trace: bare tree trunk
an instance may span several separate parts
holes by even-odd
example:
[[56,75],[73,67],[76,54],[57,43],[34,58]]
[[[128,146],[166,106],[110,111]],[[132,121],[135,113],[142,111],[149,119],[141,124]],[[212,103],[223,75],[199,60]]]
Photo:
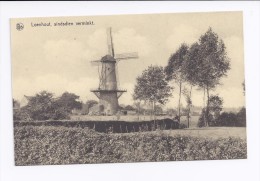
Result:
[[155,121],[155,101],[153,101],[153,118]]
[[[190,114],[191,106],[192,106],[190,101],[189,105],[188,110],[188,116],[187,121],[188,119],[188,123],[187,127],[189,128],[190,122]],[[190,100],[191,101],[192,85],[191,84],[189,99],[190,98],[189,102]]]
[[180,114],[181,110],[181,106],[180,108],[181,100],[181,95],[182,87],[182,83],[180,80],[179,85],[179,97],[178,110],[178,120],[179,124],[180,122],[181,112]]
[[206,89],[207,91],[207,101],[206,114],[206,125],[204,126],[208,127],[209,119],[209,89],[208,84]]
[[203,105],[204,109],[206,107],[205,104],[205,87],[202,89],[204,90],[203,99],[203,103],[204,107]]
[[[204,90],[203,97],[203,106],[204,112],[206,107],[205,102],[205,87],[202,89]],[[203,117],[204,122],[204,126],[206,126],[206,113],[205,111],[203,115],[204,119]],[[203,114],[203,109],[202,112]]]

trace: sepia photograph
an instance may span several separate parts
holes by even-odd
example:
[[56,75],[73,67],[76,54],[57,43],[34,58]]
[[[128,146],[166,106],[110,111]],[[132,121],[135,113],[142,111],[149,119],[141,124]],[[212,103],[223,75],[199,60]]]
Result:
[[12,88],[14,147],[14,162],[16,166],[116,163],[179,161],[247,159],[246,106],[245,98],[246,96],[244,66],[243,11],[231,11],[229,12],[172,13],[124,15],[14,18],[10,19],[11,40]]

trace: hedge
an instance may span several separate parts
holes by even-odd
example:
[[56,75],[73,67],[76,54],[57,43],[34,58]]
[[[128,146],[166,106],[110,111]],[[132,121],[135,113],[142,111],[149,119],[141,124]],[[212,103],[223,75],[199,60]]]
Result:
[[198,138],[189,136],[169,136],[159,131],[122,134],[113,134],[99,133],[86,128],[81,128],[45,126],[16,126],[14,130],[15,146],[15,165],[42,165],[65,164],[105,163],[128,162],[164,161],[204,160],[235,159],[243,159],[247,158],[247,149],[245,140],[235,138],[215,139]]
[[184,128],[185,126],[171,119],[161,119],[163,120],[145,121],[128,122],[126,121],[73,121],[69,120],[65,121],[15,121],[13,126],[57,126],[72,127],[89,128],[99,132],[110,133],[108,132],[117,133],[126,133],[133,132],[148,131],[152,131],[160,129],[161,130],[166,130]]

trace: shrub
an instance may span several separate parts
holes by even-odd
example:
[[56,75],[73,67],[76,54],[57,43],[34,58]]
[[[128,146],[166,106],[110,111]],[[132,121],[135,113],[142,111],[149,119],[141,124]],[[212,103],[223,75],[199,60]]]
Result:
[[31,121],[32,119],[30,116],[30,115],[26,110],[22,108],[22,109],[13,110],[13,120],[16,121],[22,121],[20,120],[27,121]]
[[200,115],[197,126],[199,127],[203,127],[206,126],[207,121],[209,125],[212,125],[213,120],[213,116],[211,112],[208,113],[208,120],[205,119],[207,119],[206,116],[206,109],[204,108],[203,107],[202,112]]
[[[246,110],[245,108],[241,108],[241,110],[236,114],[237,113],[228,112],[224,112],[219,115],[220,116],[215,117],[211,114],[209,114],[209,126],[223,126],[232,127],[230,126],[237,127],[245,127],[246,125]],[[205,122],[204,117],[205,119],[205,113],[204,108],[200,116],[198,123],[198,127],[202,127],[205,126]]]
[[224,112],[222,113],[221,113],[219,117],[215,120],[212,126],[237,126],[237,115],[234,113],[230,113]]

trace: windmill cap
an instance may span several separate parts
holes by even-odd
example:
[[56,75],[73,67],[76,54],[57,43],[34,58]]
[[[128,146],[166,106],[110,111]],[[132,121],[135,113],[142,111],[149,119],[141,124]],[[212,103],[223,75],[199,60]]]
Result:
[[102,60],[100,61],[105,62],[116,62],[116,60],[114,59],[115,58],[110,55],[106,55],[100,59]]

